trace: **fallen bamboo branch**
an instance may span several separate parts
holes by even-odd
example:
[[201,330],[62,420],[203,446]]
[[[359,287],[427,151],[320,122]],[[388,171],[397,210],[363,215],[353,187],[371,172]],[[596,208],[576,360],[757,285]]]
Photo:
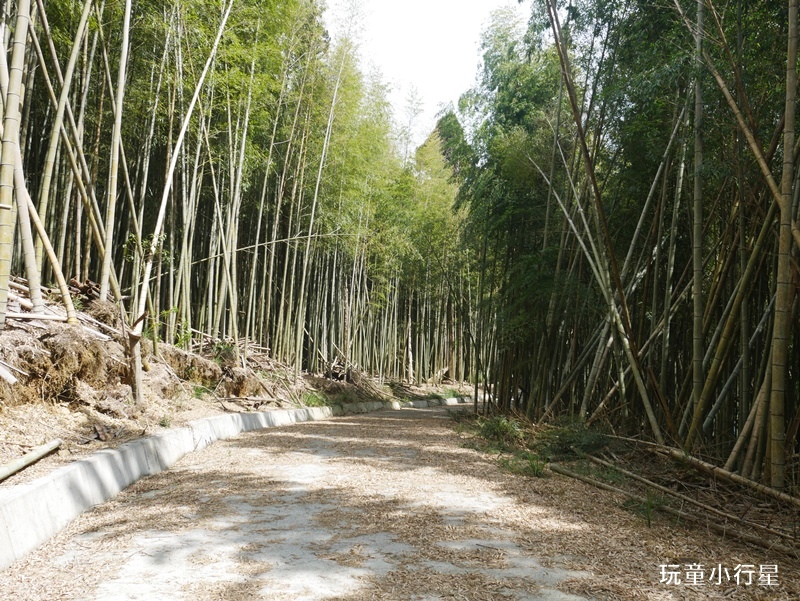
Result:
[[[659,505],[654,508],[682,519],[702,525],[723,535],[757,546],[771,550],[780,552],[793,557],[797,556],[796,550],[781,544],[772,542],[761,537],[748,534],[723,526],[686,512],[678,510],[666,505]],[[601,489],[620,494],[640,503],[650,504],[650,500],[580,474],[571,471],[557,464],[551,463],[547,467],[553,472],[576,479]]]
[[[30,292],[29,288],[25,285],[21,283],[17,282],[13,280],[9,280],[9,286],[10,288],[26,294],[29,296]],[[44,287],[43,290],[44,292]]]
[[740,475],[706,462],[687,454],[681,450],[643,440],[619,436],[610,436],[609,437],[642,445],[651,452],[668,456],[687,464],[707,474],[741,485],[768,496],[800,508],[800,498],[782,492],[744,477]]
[[33,303],[29,300],[25,298],[19,296],[9,291],[8,296],[9,300],[17,302],[20,306],[22,308],[29,311],[33,311]]
[[21,320],[34,320],[51,321],[68,322],[68,318],[64,316],[39,313],[18,313],[8,312],[6,315],[7,318]]
[[729,471],[691,456],[677,449],[673,449],[666,447],[659,447],[655,452],[665,454],[677,460],[692,466],[699,470],[715,477],[742,485],[755,491],[800,508],[800,498],[792,496]]
[[121,331],[100,321],[96,319],[85,313],[79,313],[78,316],[79,321],[85,326],[87,324],[91,324],[96,327],[105,330],[114,336],[119,336]]
[[649,480],[639,475],[624,469],[612,463],[590,455],[581,452],[576,449],[572,449],[581,456],[595,463],[615,470],[620,473],[649,487],[674,497],[684,502],[695,506],[708,512],[728,520],[780,537],[795,540],[791,534],[779,531],[725,512]]
[[29,373],[10,364],[4,361],[0,360],[0,366],[1,366],[16,372],[26,377],[28,377],[31,375]]
[[56,439],[46,444],[38,447],[19,458],[1,467],[0,468],[0,482],[31,465],[54,451],[60,447],[62,443],[62,439]]

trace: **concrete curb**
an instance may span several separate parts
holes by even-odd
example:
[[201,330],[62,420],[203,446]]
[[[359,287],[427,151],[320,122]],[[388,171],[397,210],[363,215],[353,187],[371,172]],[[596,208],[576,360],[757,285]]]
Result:
[[144,477],[167,470],[186,454],[206,447],[217,441],[231,438],[245,432],[309,421],[323,420],[334,416],[364,413],[387,409],[422,408],[445,405],[452,406],[469,402],[464,399],[449,398],[404,402],[363,402],[338,406],[251,413],[224,414],[191,422],[187,426],[125,443],[117,448],[99,451],[86,458],[72,463],[29,483],[0,490],[0,570],[4,569],[58,533],[83,512],[112,498],[122,490]]

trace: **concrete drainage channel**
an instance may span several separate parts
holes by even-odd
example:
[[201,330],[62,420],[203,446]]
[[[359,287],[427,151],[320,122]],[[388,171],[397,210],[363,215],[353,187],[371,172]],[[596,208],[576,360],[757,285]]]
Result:
[[426,408],[430,406],[462,406],[471,400],[465,397],[404,402],[367,402],[346,404],[339,406],[252,413],[225,414],[192,422],[187,426],[126,443],[115,449],[102,450],[85,459],[74,462],[30,483],[0,491],[0,569],[4,569],[55,535],[83,512],[110,499],[124,489],[142,478],[167,470],[188,453],[202,449],[219,440],[230,439],[244,432],[330,418],[335,416],[364,413],[389,409]]

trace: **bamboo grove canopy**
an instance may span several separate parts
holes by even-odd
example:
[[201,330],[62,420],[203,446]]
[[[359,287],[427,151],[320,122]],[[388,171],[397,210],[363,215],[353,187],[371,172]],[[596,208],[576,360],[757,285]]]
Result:
[[142,336],[186,347],[204,337],[237,350],[251,341],[300,371],[323,371],[337,361],[385,380],[470,380],[492,409],[542,420],[566,417],[703,454],[727,470],[783,490],[797,485],[799,475],[800,379],[798,144],[795,138],[797,31],[797,1],[691,0],[532,0],[530,20],[521,23],[509,9],[495,12],[484,33],[478,77],[456,107],[445,108],[426,142],[409,154],[411,128],[396,125],[383,81],[359,62],[356,13],[340,39],[329,39],[317,0],[207,1],[4,0],[2,6],[2,147],[0,159],[0,326],[15,318],[12,277],[26,278],[33,312],[44,310],[46,286],[54,286],[68,322],[76,318],[69,287],[97,281],[99,301],[118,303],[125,318],[135,395]]

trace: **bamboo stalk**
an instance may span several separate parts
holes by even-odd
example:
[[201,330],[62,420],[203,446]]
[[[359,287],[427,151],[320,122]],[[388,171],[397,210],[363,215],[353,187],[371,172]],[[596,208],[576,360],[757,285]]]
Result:
[[53,452],[60,447],[62,443],[62,439],[56,439],[44,445],[37,447],[23,456],[11,462],[0,467],[0,482],[1,482]]
[[6,95],[3,119],[2,147],[0,151],[0,329],[4,326],[7,309],[8,288],[13,252],[14,224],[14,213],[13,192],[15,184],[14,175],[16,168],[15,152],[18,152],[18,144],[21,113],[20,108],[20,97],[22,85],[22,73],[25,60],[26,44],[30,22],[30,0],[20,0],[17,7],[17,15],[12,54],[9,67],[9,83]]

